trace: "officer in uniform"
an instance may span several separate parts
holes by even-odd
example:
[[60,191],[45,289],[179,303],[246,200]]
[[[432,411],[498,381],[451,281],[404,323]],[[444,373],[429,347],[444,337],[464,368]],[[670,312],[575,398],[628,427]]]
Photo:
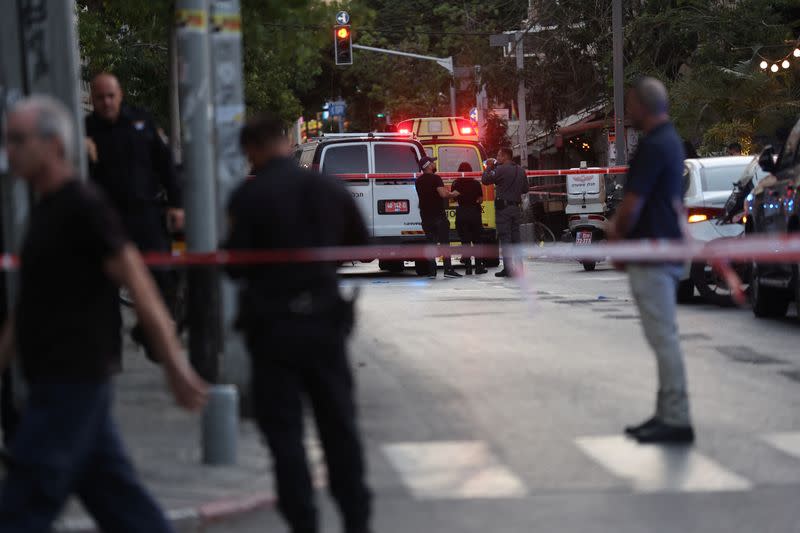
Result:
[[[176,231],[183,230],[184,212],[181,206],[181,193],[176,170],[171,153],[150,116],[144,111],[123,103],[122,89],[116,77],[106,72],[96,76],[91,83],[92,113],[86,117],[87,150],[90,161],[90,177],[104,192],[121,217],[126,232],[141,251],[168,252],[171,246],[164,215],[164,209],[157,199],[162,191],[166,193],[167,215],[171,227]],[[168,308],[174,315],[176,295],[176,273],[157,269],[152,272]],[[131,334],[136,341],[145,344],[141,329],[138,325]]]
[[[313,410],[326,459],[330,489],[342,515],[345,533],[367,533],[372,499],[365,483],[365,464],[356,418],[353,377],[346,353],[346,338],[353,325],[353,306],[340,296],[336,262],[311,262],[307,263],[278,263],[229,268],[230,275],[241,280],[239,327],[243,330],[252,362],[252,386],[255,416],[273,457],[280,511],[294,533],[310,533],[319,531],[311,479],[303,444],[303,404],[306,400]],[[241,130],[240,142],[252,165],[255,177],[242,184],[232,195],[229,205],[229,233],[225,248],[233,250],[286,249],[365,245],[369,235],[353,199],[339,181],[300,168],[289,157],[290,147],[281,122],[267,115],[251,119]]]
[[[462,246],[478,245],[481,241],[482,221],[482,208],[483,194],[480,182],[470,177],[460,177],[452,184],[452,190],[460,193],[457,198],[458,204],[456,211],[456,227]],[[475,257],[475,272],[480,275],[487,272],[481,257]],[[466,274],[470,276],[473,272],[472,257],[464,257],[463,261],[466,266]],[[458,167],[458,172],[473,172],[470,163],[464,162]]]
[[495,274],[496,277],[507,277],[516,275],[516,267],[512,263],[512,255],[509,251],[510,245],[521,243],[520,232],[520,226],[522,218],[521,203],[522,195],[528,193],[529,187],[524,170],[513,161],[513,152],[508,148],[502,148],[498,151],[497,158],[487,161],[487,167],[482,176],[482,183],[486,185],[495,184],[496,198],[495,202],[498,239],[503,247],[503,269]]

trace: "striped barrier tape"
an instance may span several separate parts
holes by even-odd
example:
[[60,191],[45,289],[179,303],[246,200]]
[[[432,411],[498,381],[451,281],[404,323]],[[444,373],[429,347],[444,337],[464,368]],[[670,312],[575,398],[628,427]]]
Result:
[[[516,256],[533,259],[630,262],[680,262],[701,260],[709,262],[753,262],[790,264],[800,263],[800,234],[781,236],[756,236],[733,239],[720,239],[709,243],[657,240],[626,241],[578,246],[569,243],[516,245],[511,252]],[[142,255],[149,266],[179,267],[196,266],[256,265],[319,262],[371,261],[376,259],[393,260],[425,259],[445,255],[496,256],[498,249],[493,245],[465,246],[440,246],[421,244],[394,246],[375,246],[219,251],[203,253],[191,252],[177,254],[148,252]],[[19,268],[19,257],[4,253],[0,262],[0,269],[7,271]]]

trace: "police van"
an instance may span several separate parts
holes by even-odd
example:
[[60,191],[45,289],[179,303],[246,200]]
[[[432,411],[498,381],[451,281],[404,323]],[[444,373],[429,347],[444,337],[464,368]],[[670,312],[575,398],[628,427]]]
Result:
[[[343,134],[324,134],[297,147],[294,156],[300,166],[319,171],[329,175],[338,175],[347,185],[367,225],[374,244],[394,245],[425,242],[425,238],[422,230],[418,199],[415,186],[415,173],[419,173],[419,161],[426,153],[422,144],[407,134],[395,133],[347,133]],[[399,260],[380,260],[380,269],[396,272],[403,271],[405,261]],[[387,177],[367,178],[366,174],[383,174]]]

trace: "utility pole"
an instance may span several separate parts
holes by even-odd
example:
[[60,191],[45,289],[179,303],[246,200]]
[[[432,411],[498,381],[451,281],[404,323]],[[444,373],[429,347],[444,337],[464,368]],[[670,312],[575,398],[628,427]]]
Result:
[[520,148],[520,164],[523,169],[528,169],[527,126],[526,91],[524,77],[524,45],[523,43],[524,33],[520,31],[515,34],[515,40],[516,64],[519,77],[518,94],[518,116],[519,120],[518,135],[518,140]]
[[179,70],[177,44],[177,35],[175,27],[170,29],[169,52],[169,88],[168,92],[169,104],[169,142],[174,161],[178,164],[182,163],[181,144],[180,111],[179,84]]
[[[211,0],[211,51],[215,120],[215,142],[217,161],[217,207],[218,227],[220,235],[226,235],[228,230],[226,213],[227,203],[232,193],[245,179],[247,172],[247,161],[239,147],[239,134],[245,119],[244,85],[242,61],[242,29],[240,0]],[[240,335],[236,333],[234,325],[236,315],[237,293],[235,282],[223,277],[221,281],[221,311],[223,338],[220,344],[221,349],[220,374],[221,381],[235,384],[244,389],[249,384],[249,375],[244,374],[249,367],[246,351]]]
[[623,17],[622,0],[612,0],[613,61],[614,102],[616,165],[621,166],[627,164],[627,155],[624,122],[624,90],[623,23]]
[[[217,204],[213,139],[211,87],[209,25],[209,0],[176,0],[177,45],[180,76],[179,84],[184,182],[184,202],[186,213],[186,238],[188,252],[214,252],[218,243]],[[188,270],[188,288],[189,356],[194,367],[203,378],[213,383],[218,381],[220,330],[219,274],[216,267],[193,267]]]

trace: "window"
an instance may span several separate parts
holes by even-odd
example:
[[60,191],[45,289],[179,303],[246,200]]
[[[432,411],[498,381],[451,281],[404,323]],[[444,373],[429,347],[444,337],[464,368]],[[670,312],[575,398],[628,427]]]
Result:
[[336,174],[369,173],[367,144],[353,144],[335,145],[327,148],[323,154],[322,169],[326,174]]
[[437,164],[439,171],[444,172],[457,172],[461,163],[468,163],[474,173],[481,170],[481,164],[478,150],[473,146],[463,145],[465,146],[440,146],[438,151],[439,157]]
[[393,144],[377,143],[374,145],[375,153],[375,173],[414,173],[419,172],[419,163],[417,153],[413,146],[406,144]]
[[745,166],[739,165],[737,166],[731,166],[707,168],[702,168],[702,176],[703,192],[724,191],[731,191],[735,182],[740,178]]

